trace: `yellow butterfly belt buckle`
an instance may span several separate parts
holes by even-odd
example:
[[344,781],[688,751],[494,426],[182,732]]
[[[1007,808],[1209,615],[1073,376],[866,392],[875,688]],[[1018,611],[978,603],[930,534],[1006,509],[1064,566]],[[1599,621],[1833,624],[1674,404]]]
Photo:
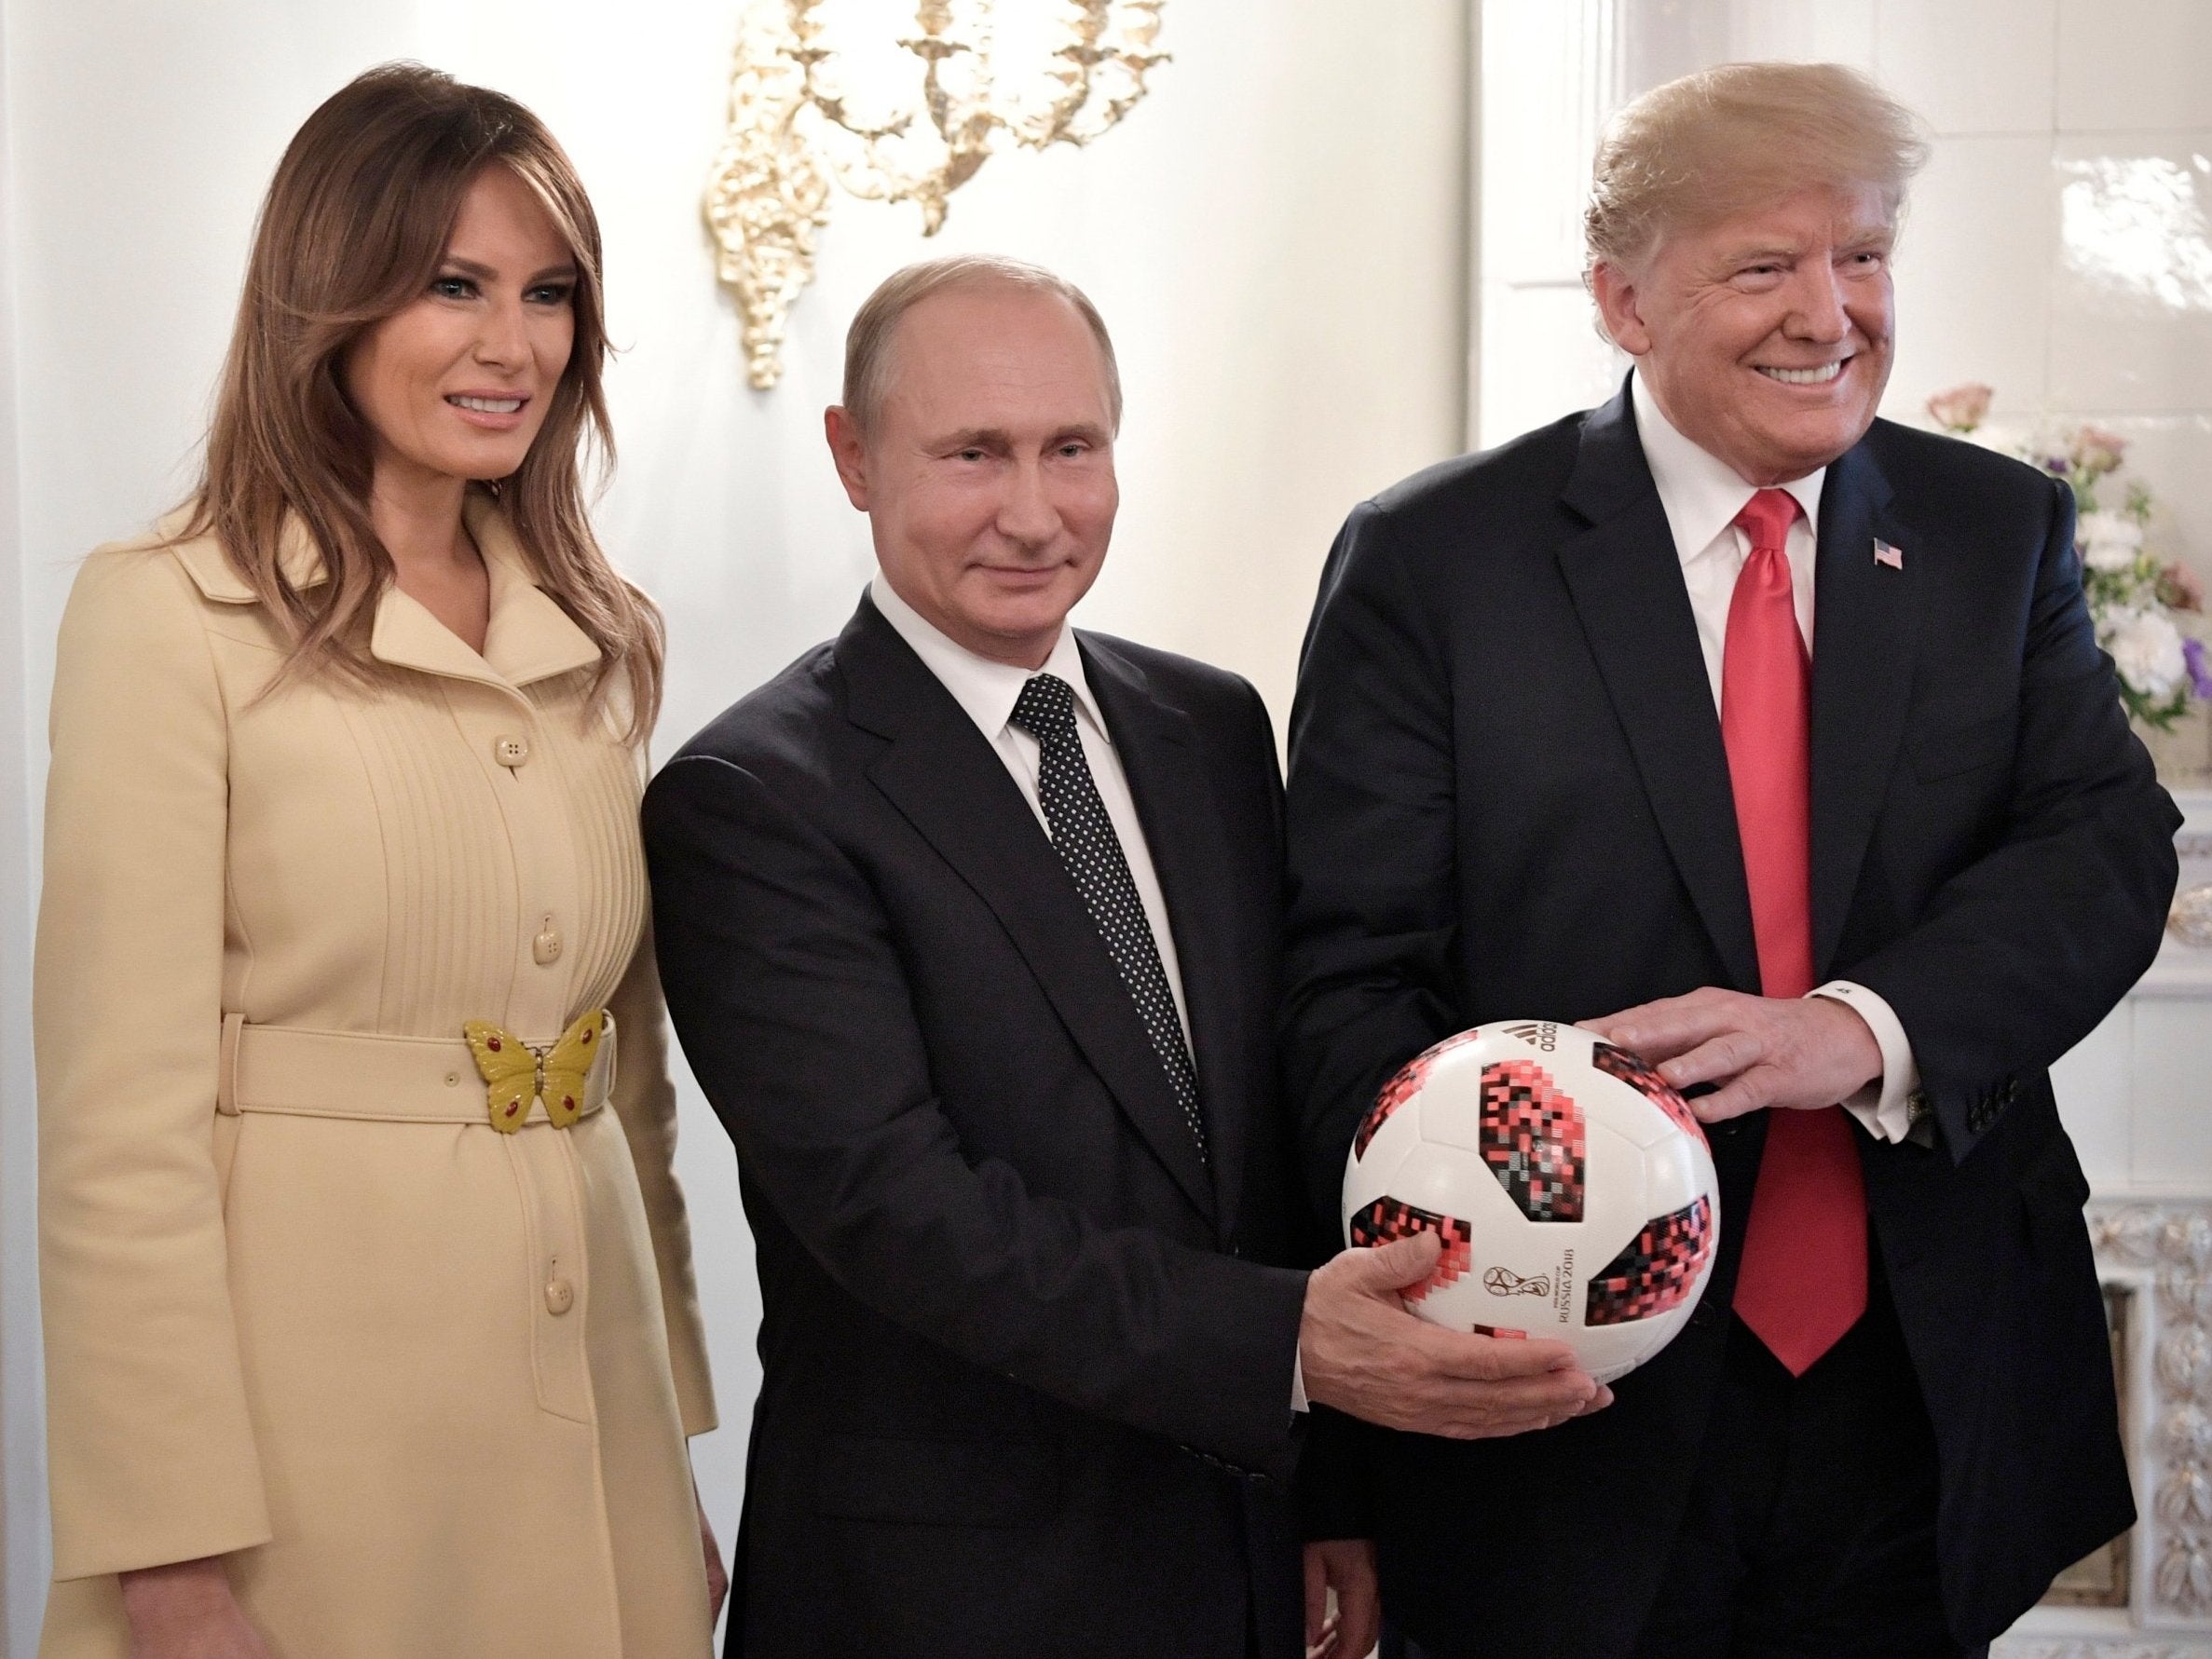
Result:
[[485,1021],[467,1021],[463,1031],[487,1088],[488,1119],[494,1128],[512,1135],[526,1122],[533,1100],[542,1100],[552,1124],[562,1129],[573,1125],[581,1114],[587,1092],[587,1078],[604,1030],[606,1011],[594,1008],[580,1015],[555,1043],[549,1046],[529,1044],[498,1025]]

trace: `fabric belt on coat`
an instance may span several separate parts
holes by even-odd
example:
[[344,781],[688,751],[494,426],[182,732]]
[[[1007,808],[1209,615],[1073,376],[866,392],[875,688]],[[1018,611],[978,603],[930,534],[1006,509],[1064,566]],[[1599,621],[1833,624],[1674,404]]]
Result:
[[[354,1120],[488,1124],[485,1086],[465,1040],[355,1034],[250,1024],[232,1013],[223,1021],[217,1110],[225,1115],[254,1112]],[[605,1021],[604,1040],[588,1071],[581,1116],[599,1110],[609,1096],[617,1065],[615,1023],[610,1013]],[[550,1123],[542,1100],[533,1100],[525,1125]]]

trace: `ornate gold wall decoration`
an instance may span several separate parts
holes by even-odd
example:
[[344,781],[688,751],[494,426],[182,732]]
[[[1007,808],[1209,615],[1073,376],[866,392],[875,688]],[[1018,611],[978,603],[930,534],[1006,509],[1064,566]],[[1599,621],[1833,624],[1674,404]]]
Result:
[[719,248],[718,273],[739,300],[749,381],[762,390],[776,384],[788,308],[812,276],[818,229],[828,222],[830,180],[863,198],[917,203],[926,236],[942,227],[949,194],[975,174],[995,148],[1087,144],[1116,124],[1145,94],[1149,72],[1167,59],[1155,49],[1163,0],[752,0],[742,20],[731,84],[729,127],[706,192],[705,215]]

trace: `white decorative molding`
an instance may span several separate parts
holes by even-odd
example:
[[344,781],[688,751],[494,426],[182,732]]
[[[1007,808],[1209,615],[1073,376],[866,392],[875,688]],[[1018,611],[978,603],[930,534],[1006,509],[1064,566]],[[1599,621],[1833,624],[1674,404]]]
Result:
[[2123,1394],[2130,1468],[2140,1513],[2129,1550],[2127,1606],[2121,1609],[2040,1606],[1991,1647],[1991,1659],[2212,1659],[2212,1196],[2132,1196],[2121,1191],[2094,1197],[2085,1215],[2101,1280],[2132,1295],[2125,1328]]
[[2212,1635],[2212,1199],[2146,1202],[2118,1198],[2091,1203],[2088,1223],[2100,1269],[2108,1279],[2135,1283],[2145,1304],[2128,1362],[2132,1403],[2148,1407],[2134,1425],[2136,1479],[2142,1516],[2137,1530],[2138,1569],[2135,1589],[2149,1594],[2137,1615],[2145,1625],[2197,1626]]
[[[2094,1190],[2086,1217],[2101,1282],[2125,1298],[2121,1344],[2123,1412],[2130,1473],[2140,1515],[2124,1556],[2124,1605],[2041,1604],[1991,1647],[1992,1659],[2212,1659],[2212,1132],[2204,1114],[2205,1081],[2212,1065],[2212,946],[2195,946],[2170,931],[2153,965],[2118,1010],[2053,1072],[2062,1116],[2082,1156]],[[2174,789],[2184,821],[2177,836],[2181,889],[2212,882],[2212,788]]]

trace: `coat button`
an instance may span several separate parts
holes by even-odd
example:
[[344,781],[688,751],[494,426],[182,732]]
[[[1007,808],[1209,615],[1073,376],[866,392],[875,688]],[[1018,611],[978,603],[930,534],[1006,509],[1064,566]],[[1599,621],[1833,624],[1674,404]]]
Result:
[[562,936],[553,924],[553,918],[550,915],[545,918],[543,926],[532,941],[533,960],[539,966],[549,966],[558,960],[563,949]]
[[510,768],[519,768],[526,762],[529,753],[529,746],[526,738],[503,734],[493,741],[493,754],[498,764]]
[[545,1302],[549,1312],[555,1316],[565,1314],[573,1305],[574,1290],[570,1282],[564,1277],[557,1276],[549,1280],[544,1288]]

